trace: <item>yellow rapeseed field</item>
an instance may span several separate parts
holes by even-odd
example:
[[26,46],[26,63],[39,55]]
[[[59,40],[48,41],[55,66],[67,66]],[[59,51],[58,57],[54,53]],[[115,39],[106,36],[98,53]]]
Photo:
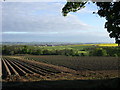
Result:
[[72,46],[102,46],[113,47],[118,46],[118,44],[112,43],[102,43],[100,44],[86,44],[74,45]]
[[108,46],[109,47],[114,46],[118,46],[118,44],[112,43],[110,44],[95,44],[98,46]]

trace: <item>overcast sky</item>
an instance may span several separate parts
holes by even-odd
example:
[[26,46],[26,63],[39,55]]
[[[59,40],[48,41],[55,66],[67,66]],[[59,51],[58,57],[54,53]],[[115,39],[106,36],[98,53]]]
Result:
[[6,3],[2,3],[2,31],[3,41],[20,42],[30,42],[34,41],[39,42],[79,42],[83,43],[92,42],[110,42],[114,43],[114,39],[109,38],[109,36],[107,31],[108,30],[104,29],[105,18],[101,18],[97,15],[92,14],[92,12],[97,10],[97,8],[95,5],[91,4],[87,4],[85,8],[81,10],[76,13],[69,13],[67,17],[62,16],[61,10],[65,4],[67,2],[4,2]]

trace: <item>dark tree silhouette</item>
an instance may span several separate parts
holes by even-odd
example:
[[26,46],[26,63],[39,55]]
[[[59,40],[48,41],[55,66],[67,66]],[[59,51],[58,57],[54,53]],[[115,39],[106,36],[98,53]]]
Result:
[[[93,12],[93,13],[97,13],[100,17],[106,17],[104,18],[108,21],[106,22],[105,23],[105,29],[106,27],[109,34],[110,38],[115,38],[116,44],[117,42],[119,47],[120,45],[120,1],[118,0],[115,1],[117,2],[112,2],[113,1],[111,0],[111,2],[92,2],[95,4],[99,7],[99,8],[97,12]],[[86,0],[85,1],[79,2],[67,2],[66,4],[62,9],[63,16],[68,16],[66,15],[70,12],[75,12],[81,9],[82,7],[83,9],[88,1]]]

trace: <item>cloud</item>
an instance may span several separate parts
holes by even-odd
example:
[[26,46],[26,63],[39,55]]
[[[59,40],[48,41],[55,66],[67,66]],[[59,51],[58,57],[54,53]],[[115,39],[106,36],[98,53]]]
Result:
[[2,41],[2,3],[0,1],[0,41]]
[[[60,11],[63,5],[64,4],[56,3],[53,4],[49,3],[20,3],[22,4],[14,3],[9,3],[12,5],[4,4],[3,9],[4,9],[3,16],[3,32],[21,32],[37,32],[35,33],[42,32],[56,32],[60,33],[65,31],[66,32],[75,32],[79,30],[90,30],[88,29],[93,28],[92,26],[88,25],[81,21],[75,16],[70,14],[66,17],[64,17],[62,16]],[[23,7],[27,6],[26,7],[26,8]]]
[[24,42],[28,41],[30,42],[34,41],[45,42],[79,42],[83,43],[94,42],[112,42],[113,38],[112,41],[107,34],[108,33],[100,32],[102,33],[94,32],[76,32],[76,35],[75,32],[70,34],[70,33],[65,32],[60,34],[61,33],[55,34],[53,34],[56,33],[55,31],[54,33],[52,32],[51,33],[47,34],[49,33],[40,33],[42,34],[38,33],[39,34],[34,33],[20,34],[10,34],[10,35],[8,34],[4,34],[3,37],[3,41],[16,41],[16,39],[17,37],[17,41],[20,42]]
[[[32,3],[24,2],[19,3],[15,2],[6,2],[8,3],[3,3],[2,11],[3,10],[2,24],[3,32],[2,30],[3,41],[52,41],[61,42],[59,41],[68,42],[86,42],[103,41],[110,41],[109,37],[106,36],[108,36],[107,33],[103,32],[98,32],[95,30],[96,28],[92,22],[91,20],[90,23],[86,24],[83,19],[83,21],[82,21],[78,18],[81,16],[70,13],[67,17],[63,17],[61,11],[62,7],[66,4],[64,3],[60,3],[56,2],[52,3],[48,2],[44,3],[45,2],[30,2]],[[89,14],[85,11],[88,11],[86,10],[83,12]],[[86,21],[86,17],[81,17],[84,18],[85,18]]]
[[[6,2],[66,2],[66,0],[6,0]],[[0,0],[0,1],[4,1],[2,0]]]
[[29,32],[3,32],[3,34],[27,34]]

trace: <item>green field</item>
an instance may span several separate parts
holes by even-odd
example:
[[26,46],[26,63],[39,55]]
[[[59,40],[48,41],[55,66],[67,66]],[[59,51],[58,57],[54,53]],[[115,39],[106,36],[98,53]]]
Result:
[[82,49],[90,47],[88,48],[98,46],[102,47],[100,46],[109,47],[115,47],[119,45],[113,43],[109,44],[107,43],[105,44],[83,44],[75,45],[71,45],[57,46],[49,46],[41,47],[39,48],[50,49],[58,49],[56,50],[65,49],[71,49],[82,50]]
[[79,45],[66,45],[62,46],[50,46],[38,47],[42,49],[57,50],[70,49],[81,50],[85,48],[91,47],[95,47],[94,46],[88,45],[89,46]]
[[120,47],[117,47],[117,44],[80,44],[78,45],[67,45],[55,46],[43,45],[45,46],[35,45],[3,45],[2,50],[2,54],[5,55],[10,55],[23,54],[38,55],[58,55],[73,56],[106,56],[119,57],[120,55],[120,51],[119,53]]

